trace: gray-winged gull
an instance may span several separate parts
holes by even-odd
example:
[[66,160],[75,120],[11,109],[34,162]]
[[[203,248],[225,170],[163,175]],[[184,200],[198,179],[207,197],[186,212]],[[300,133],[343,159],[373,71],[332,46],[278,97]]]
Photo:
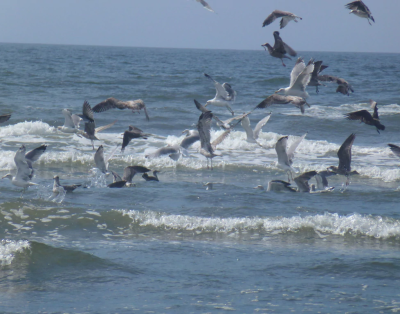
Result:
[[262,128],[269,120],[271,116],[271,113],[270,113],[258,122],[253,130],[250,125],[250,121],[247,115],[241,120],[241,124],[245,131],[247,136],[246,141],[252,143],[256,143],[260,145],[257,141],[260,132]]
[[213,82],[216,90],[216,94],[214,98],[210,100],[207,101],[204,107],[207,107],[208,105],[212,105],[220,107],[225,107],[230,111],[233,116],[235,114],[234,113],[230,106],[231,105],[235,102],[237,93],[232,88],[230,84],[226,83],[221,84],[213,79],[212,77],[205,73],[204,74],[205,76]]
[[345,5],[346,8],[351,10],[350,13],[351,14],[352,13],[357,16],[362,18],[366,18],[367,19],[369,24],[372,25],[370,22],[370,18],[375,24],[375,21],[368,7],[364,4],[362,0],[355,0],[357,1],[353,1]]
[[301,20],[302,20],[302,18],[292,13],[286,11],[278,10],[274,10],[264,21],[262,26],[264,27],[270,24],[276,20],[278,18],[282,18],[280,22],[280,29],[284,28],[289,22],[293,20],[293,21],[297,23],[297,18]]

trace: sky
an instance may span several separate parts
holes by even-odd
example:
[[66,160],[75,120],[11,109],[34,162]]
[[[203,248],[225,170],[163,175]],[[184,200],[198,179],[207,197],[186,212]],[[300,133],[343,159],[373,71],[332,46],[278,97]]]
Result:
[[31,43],[145,47],[259,50],[264,42],[274,43],[272,32],[279,29],[279,20],[263,28],[262,24],[264,20],[273,10],[278,9],[291,12],[303,18],[299,23],[290,22],[284,29],[280,30],[281,38],[295,50],[305,51],[386,52],[400,53],[400,0],[365,0],[376,22],[371,27],[366,20],[349,13],[344,6],[350,0],[206,0],[216,13],[209,12],[194,0],[0,0],[0,43]]

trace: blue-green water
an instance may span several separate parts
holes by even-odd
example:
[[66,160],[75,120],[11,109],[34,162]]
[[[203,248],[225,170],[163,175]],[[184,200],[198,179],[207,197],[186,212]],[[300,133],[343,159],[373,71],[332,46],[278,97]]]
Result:
[[[214,97],[215,89],[202,73],[208,73],[220,82],[229,82],[238,93],[233,109],[236,113],[247,112],[279,88],[288,86],[290,73],[295,60],[287,62],[287,69],[263,51],[196,50],[0,44],[0,114],[12,113],[11,119],[0,126],[0,175],[15,173],[14,154],[23,143],[30,150],[42,144],[48,144],[48,150],[35,165],[36,175],[32,181],[40,185],[30,188],[20,199],[20,191],[7,180],[0,181],[0,310],[6,313],[218,313],[231,310],[239,313],[290,312],[355,313],[383,313],[400,311],[399,272],[400,267],[399,160],[388,148],[387,143],[400,144],[400,122],[399,89],[400,54],[379,54],[302,52],[305,61],[312,57],[330,66],[324,73],[346,78],[356,92],[349,97],[336,93],[334,84],[321,87],[318,95],[313,87],[308,87],[310,107],[303,116],[297,108],[286,105],[256,111],[249,117],[253,126],[271,110],[273,116],[264,128],[259,140],[264,148],[246,141],[244,130],[239,125],[218,148],[223,158],[214,158],[214,171],[207,170],[205,158],[197,152],[199,143],[189,149],[190,155],[175,162],[167,157],[148,160],[144,156],[162,146],[179,143],[184,129],[192,128],[199,116],[192,99],[203,102]],[[121,174],[127,165],[141,165],[161,171],[159,183],[147,182],[137,176],[134,180],[136,188],[108,189],[105,184],[113,179],[92,174],[94,152],[88,139],[56,131],[64,122],[61,110],[68,107],[73,113],[80,113],[84,99],[93,105],[109,97],[125,100],[142,98],[150,114],[150,123],[144,116],[116,109],[94,115],[98,126],[119,120],[112,128],[99,133],[96,149],[101,143],[109,153],[122,139],[121,134],[132,124],[153,135],[146,140],[132,141],[123,154],[118,152],[110,161],[110,169]],[[353,149],[352,168],[361,174],[352,178],[350,186],[342,193],[343,176],[329,177],[334,192],[321,194],[264,192],[252,188],[274,179],[287,179],[286,173],[276,166],[275,142],[283,135],[289,135],[289,141],[309,132],[296,153],[294,166],[298,171],[321,170],[338,163],[336,151],[351,133],[357,134]],[[372,127],[342,118],[347,112],[369,108],[369,99],[377,100],[382,124],[387,128],[379,134]],[[59,174],[62,183],[82,183],[88,185],[62,197],[52,198],[52,177]],[[212,111],[222,119],[231,115],[223,108],[213,107]],[[204,182],[215,182],[213,190],[205,190]],[[212,138],[223,132],[213,125]]]

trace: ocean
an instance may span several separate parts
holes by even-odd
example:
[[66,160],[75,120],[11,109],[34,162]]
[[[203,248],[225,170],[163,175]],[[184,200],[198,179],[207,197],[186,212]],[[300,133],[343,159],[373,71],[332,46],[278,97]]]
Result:
[[[25,145],[28,151],[43,144],[48,145],[46,152],[34,165],[36,186],[30,187],[24,194],[8,180],[0,180],[0,312],[5,313],[293,313],[394,313],[400,311],[400,159],[391,152],[387,143],[400,144],[400,54],[319,52],[299,52],[305,61],[314,58],[329,66],[323,73],[345,78],[356,92],[348,96],[337,93],[335,83],[320,86],[318,95],[313,87],[306,88],[310,95],[305,114],[292,105],[276,105],[253,112],[249,117],[253,127],[271,111],[271,117],[260,133],[259,145],[247,142],[243,128],[239,124],[217,148],[222,157],[213,158],[213,171],[207,168],[206,158],[198,153],[199,142],[189,148],[189,156],[173,161],[167,156],[151,159],[144,157],[162,146],[181,143],[184,129],[195,129],[200,113],[194,106],[193,98],[204,104],[215,95],[215,87],[202,73],[207,73],[220,83],[229,82],[237,92],[237,99],[232,108],[237,115],[247,112],[279,88],[289,86],[290,72],[296,61],[285,60],[286,67],[262,49],[255,51],[144,48],[15,44],[0,44],[0,114],[12,113],[11,119],[0,125],[0,176],[17,172],[13,157],[20,146]],[[160,182],[146,182],[138,175],[134,177],[135,188],[107,189],[113,178],[94,171],[94,152],[88,139],[56,130],[65,123],[61,110],[65,108],[80,114],[85,99],[93,106],[109,97],[125,100],[143,98],[150,116],[149,123],[144,114],[115,109],[95,114],[96,127],[118,120],[112,127],[98,134],[95,149],[103,144],[106,156],[122,141],[122,134],[131,124],[151,134],[147,139],[133,139],[122,154],[118,149],[108,168],[122,175],[125,166],[139,165],[158,170]],[[352,177],[346,190],[343,176],[329,177],[329,184],[336,188],[330,193],[301,193],[267,192],[253,188],[258,185],[266,186],[270,180],[287,180],[287,174],[276,165],[275,143],[281,136],[289,135],[289,144],[307,133],[296,152],[293,167],[300,173],[313,170],[320,171],[338,163],[337,151],[349,134],[356,133],[351,168],[360,173]],[[344,113],[370,108],[370,98],[378,103],[381,122],[387,128],[379,134],[374,127],[344,119]],[[52,196],[54,175],[59,175],[62,184],[83,184],[72,193]],[[232,116],[224,107],[208,107],[222,120]],[[211,134],[212,140],[224,132],[213,123]],[[212,190],[206,190],[205,182],[214,182]]]

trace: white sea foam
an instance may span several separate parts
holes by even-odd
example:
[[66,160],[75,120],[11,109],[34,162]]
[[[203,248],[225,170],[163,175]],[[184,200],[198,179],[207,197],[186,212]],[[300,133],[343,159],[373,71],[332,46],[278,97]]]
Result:
[[1,240],[0,243],[0,265],[3,266],[10,265],[15,257],[16,253],[20,253],[24,250],[30,248],[29,242],[25,240],[14,241],[10,240]]

